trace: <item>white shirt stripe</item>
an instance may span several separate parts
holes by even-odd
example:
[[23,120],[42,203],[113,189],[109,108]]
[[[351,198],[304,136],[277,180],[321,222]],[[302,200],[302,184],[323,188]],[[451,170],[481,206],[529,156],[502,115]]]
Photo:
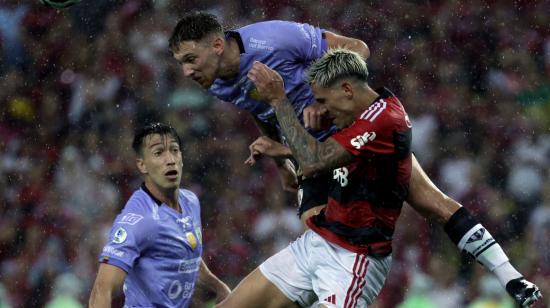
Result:
[[373,122],[376,118],[382,111],[386,109],[387,104],[382,98],[380,101],[382,104],[381,108],[379,108],[377,112],[370,118],[370,122]]
[[382,99],[379,100],[379,101],[371,105],[360,117],[361,119],[368,120],[370,119],[370,122],[373,122],[380,113],[385,109],[386,109],[387,103]]

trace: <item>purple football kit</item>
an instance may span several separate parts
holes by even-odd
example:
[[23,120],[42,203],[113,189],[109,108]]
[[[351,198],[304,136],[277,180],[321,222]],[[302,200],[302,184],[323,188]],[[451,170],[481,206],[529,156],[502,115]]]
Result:
[[130,198],[122,211],[115,219],[109,237],[109,241],[101,253],[98,261],[119,267],[127,273],[123,288],[125,296],[125,307],[187,307],[190,302],[199,271],[202,251],[202,238],[200,212],[200,204],[195,194],[185,189],[179,189],[179,202],[181,209],[181,213],[160,202],[142,185],[140,189],[136,190]]

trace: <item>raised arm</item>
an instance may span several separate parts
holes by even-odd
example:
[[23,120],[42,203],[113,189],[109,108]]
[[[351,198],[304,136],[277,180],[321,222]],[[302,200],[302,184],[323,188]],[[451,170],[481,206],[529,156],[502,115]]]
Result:
[[358,53],[366,60],[370,55],[370,51],[366,43],[359,39],[343,36],[329,31],[325,31],[324,34],[327,44],[328,48],[343,48],[348,49],[354,51]]
[[89,307],[94,308],[102,308],[111,307],[112,295],[122,290],[122,286],[127,274],[125,271],[118,267],[109,264],[101,263],[98,272],[89,300]]
[[304,175],[308,177],[312,175],[346,165],[353,160],[352,155],[347,152],[340,144],[330,138],[324,142],[320,142],[308,133],[302,126],[296,116],[294,109],[285,95],[283,81],[279,74],[265,65],[259,62],[255,62],[248,74],[248,78],[254,83],[261,94],[264,101],[269,102],[274,109],[282,130],[293,153],[294,157],[302,168]]

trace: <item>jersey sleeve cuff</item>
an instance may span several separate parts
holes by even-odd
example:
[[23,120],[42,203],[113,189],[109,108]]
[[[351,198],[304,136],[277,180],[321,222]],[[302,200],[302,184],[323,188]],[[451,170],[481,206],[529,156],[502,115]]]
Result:
[[120,260],[105,256],[101,256],[99,260],[100,263],[104,263],[118,267],[125,271],[127,273],[128,273],[131,267],[131,266]]

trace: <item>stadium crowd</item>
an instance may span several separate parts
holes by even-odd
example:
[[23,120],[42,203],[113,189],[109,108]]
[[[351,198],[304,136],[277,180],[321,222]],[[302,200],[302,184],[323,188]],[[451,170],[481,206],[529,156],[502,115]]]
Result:
[[[63,11],[46,8],[37,1],[4,0],[0,5],[0,307],[84,307],[98,266],[97,260],[114,218],[131,192],[140,185],[130,144],[119,140],[131,140],[135,124],[159,119],[174,126],[184,140],[184,185],[196,193],[201,201],[206,261],[214,272],[232,287],[260,262],[292,241],[303,230],[296,213],[294,196],[282,191],[275,165],[267,159],[252,168],[243,164],[248,155],[248,145],[260,134],[248,114],[227,103],[218,102],[192,82],[183,78],[167,47],[168,38],[181,13],[197,8],[214,13],[230,28],[268,19],[283,19],[310,23],[367,42],[372,52],[368,61],[373,87],[385,85],[400,97],[413,122],[413,149],[424,168],[440,188],[474,212],[503,247],[519,270],[548,294],[550,284],[550,1],[361,1],[357,0],[303,1],[274,0],[182,1],[169,0],[87,1]],[[497,302],[502,307],[512,307],[511,299],[489,273],[458,252],[449,239],[405,205],[394,244],[394,265],[376,307],[486,307]],[[550,307],[548,295],[535,307]]]

